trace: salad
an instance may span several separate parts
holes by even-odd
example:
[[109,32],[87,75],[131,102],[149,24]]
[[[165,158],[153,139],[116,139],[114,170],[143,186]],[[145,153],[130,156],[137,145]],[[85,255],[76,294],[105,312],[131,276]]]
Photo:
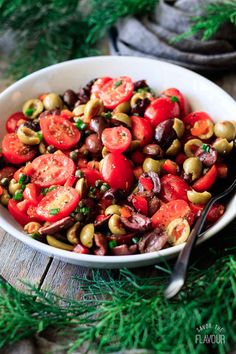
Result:
[[[6,122],[6,133],[1,143],[2,147],[0,155],[0,203],[8,208],[9,212],[29,236],[54,247],[82,254],[104,255],[129,255],[156,251],[186,242],[194,223],[211,197],[216,180],[227,178],[229,155],[233,154],[236,131],[235,121],[225,121],[214,123],[213,119],[206,112],[198,111],[192,112],[187,98],[176,88],[169,88],[157,95],[144,80],[134,82],[130,77],[122,76],[117,78],[103,77],[91,81],[77,93],[70,89],[60,95],[53,92],[42,93],[36,98],[31,98],[23,104],[22,111],[11,114]],[[208,226],[213,224],[223,215],[225,207],[221,204],[215,204],[208,213],[207,220]]]

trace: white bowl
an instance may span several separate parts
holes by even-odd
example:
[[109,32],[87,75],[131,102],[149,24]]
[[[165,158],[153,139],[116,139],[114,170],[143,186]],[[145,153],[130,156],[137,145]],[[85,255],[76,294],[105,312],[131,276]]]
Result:
[[[69,88],[75,90],[84,85],[90,80],[97,77],[128,75],[134,80],[146,79],[149,85],[158,92],[170,87],[178,87],[190,101],[193,110],[202,110],[208,112],[216,120],[236,120],[236,103],[229,95],[216,85],[198,74],[178,66],[156,60],[132,57],[121,57],[101,56],[75,60],[51,66],[34,73],[17,82],[5,90],[0,96],[1,127],[3,127],[8,116],[15,111],[20,110],[24,101],[37,96],[41,93],[53,91],[59,93]],[[58,249],[42,243],[31,238],[22,232],[21,226],[15,221],[4,207],[0,206],[0,226],[12,235],[26,244],[49,256],[53,256],[66,262],[96,268],[106,268],[137,267],[156,263],[164,258],[169,258],[174,256],[182,249],[183,245],[168,248],[157,252],[127,256],[108,256],[82,255]],[[226,226],[236,215],[236,196],[234,196],[228,205],[222,218],[200,238],[198,243],[205,241]],[[0,130],[0,141],[5,133],[4,129]]]

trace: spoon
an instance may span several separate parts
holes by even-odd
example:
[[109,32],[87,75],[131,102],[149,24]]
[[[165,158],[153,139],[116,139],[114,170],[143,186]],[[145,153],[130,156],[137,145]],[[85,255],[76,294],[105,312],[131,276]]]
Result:
[[236,178],[233,182],[229,187],[219,194],[212,198],[206,205],[201,215],[196,222],[184,247],[180,253],[175,265],[172,273],[167,287],[165,291],[165,296],[168,300],[173,297],[180,291],[184,284],[186,279],[187,271],[191,254],[196,242],[197,238],[201,231],[203,227],[208,213],[212,205],[217,201],[229,195],[235,190],[236,186]]

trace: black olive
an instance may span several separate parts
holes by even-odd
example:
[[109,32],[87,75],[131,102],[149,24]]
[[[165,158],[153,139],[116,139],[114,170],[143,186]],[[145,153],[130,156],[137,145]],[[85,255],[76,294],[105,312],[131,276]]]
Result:
[[69,89],[64,92],[62,97],[64,102],[68,107],[71,110],[73,110],[74,106],[78,99],[77,95],[73,90]]
[[158,124],[155,129],[155,139],[158,144],[164,149],[168,149],[168,148],[177,137],[177,135],[174,129],[173,128],[174,123],[174,119],[168,119],[170,120],[166,120]]

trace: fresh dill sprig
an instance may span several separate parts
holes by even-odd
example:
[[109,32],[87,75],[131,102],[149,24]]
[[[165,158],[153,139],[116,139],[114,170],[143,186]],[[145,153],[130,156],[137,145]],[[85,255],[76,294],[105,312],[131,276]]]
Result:
[[204,14],[199,16],[193,16],[191,19],[193,23],[189,30],[173,38],[172,42],[176,42],[191,37],[200,32],[203,40],[208,40],[219,30],[221,26],[227,23],[230,23],[236,26],[236,2],[231,0],[221,1],[215,1],[208,4],[203,7]]

